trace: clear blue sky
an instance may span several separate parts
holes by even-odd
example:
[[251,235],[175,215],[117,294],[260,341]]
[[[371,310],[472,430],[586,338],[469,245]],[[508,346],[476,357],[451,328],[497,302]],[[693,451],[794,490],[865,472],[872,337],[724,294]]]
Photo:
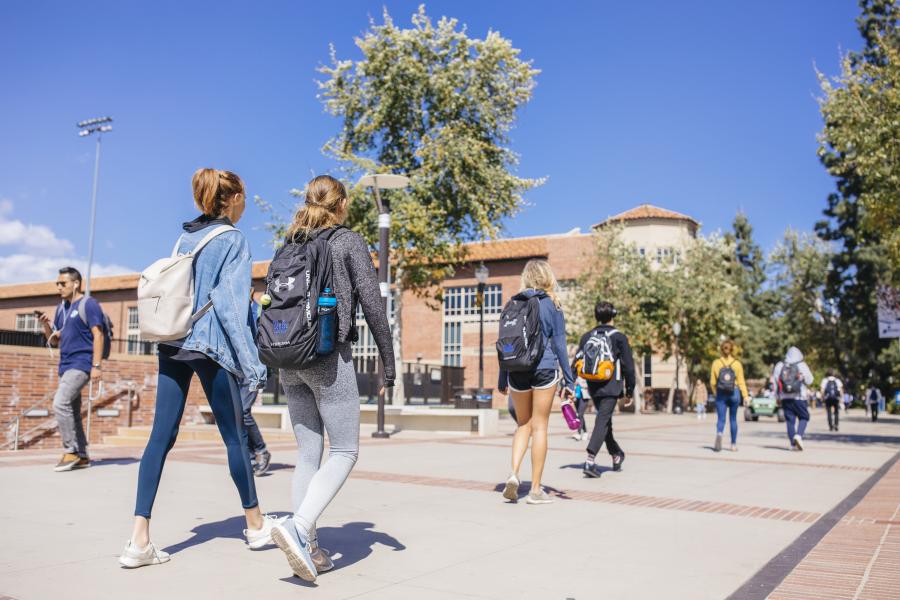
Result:
[[[142,267],[169,250],[182,222],[194,216],[189,181],[196,167],[212,166],[234,170],[246,180],[249,194],[289,202],[288,190],[336,166],[319,151],[338,126],[316,99],[316,67],[328,60],[328,44],[333,41],[341,58],[359,58],[353,40],[385,4],[397,23],[407,27],[418,2],[67,2],[0,2],[0,83],[0,283],[46,278],[57,263],[86,257],[94,144],[76,136],[75,122],[92,116],[113,115],[116,130],[103,141],[96,258],[101,273]],[[478,38],[492,28],[510,39],[541,71],[532,101],[521,113],[511,144],[521,156],[520,175],[550,177],[547,185],[528,194],[531,205],[506,225],[507,235],[533,235],[583,227],[645,201],[689,214],[701,221],[705,232],[728,227],[739,207],[747,213],[762,245],[770,248],[787,226],[810,231],[834,185],[816,158],[816,135],[821,126],[815,66],[829,75],[838,72],[839,51],[861,46],[854,22],[858,9],[854,0],[810,0],[739,2],[482,2],[428,2],[430,16],[455,15]],[[262,217],[252,205],[241,225],[250,237],[255,259],[269,257]]]

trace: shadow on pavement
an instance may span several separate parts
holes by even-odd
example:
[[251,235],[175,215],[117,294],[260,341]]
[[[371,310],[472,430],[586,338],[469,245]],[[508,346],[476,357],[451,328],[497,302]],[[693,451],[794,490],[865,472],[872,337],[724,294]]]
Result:
[[[162,549],[170,554],[174,554],[217,538],[228,538],[244,540],[243,530],[246,525],[245,518],[241,516],[236,516],[220,521],[201,524],[191,530],[193,534],[191,538]],[[285,516],[291,513],[268,513],[277,516]]]
[[[844,443],[863,444],[900,444],[900,436],[893,436],[861,434],[823,433],[811,433],[807,432],[803,437],[803,441],[824,441]],[[776,432],[758,431],[751,434],[754,437],[777,438],[786,438],[785,432]]]
[[[317,529],[320,546],[330,551],[336,570],[350,566],[368,557],[372,553],[374,544],[380,544],[391,548],[395,551],[402,551],[407,548],[394,537],[386,533],[373,530],[375,526],[372,522],[349,522],[340,527],[326,527]],[[303,582],[299,578],[295,578],[299,582]]]
[[[581,471],[584,467],[585,462],[578,462],[580,463],[573,464],[563,465],[558,468],[562,469],[575,469]],[[597,464],[596,466],[598,471],[602,474],[602,473],[611,472],[613,471],[612,467],[605,466]]]
[[128,465],[140,462],[140,458],[128,457],[124,457],[120,458],[107,458],[91,459],[91,468],[100,466],[117,465]]
[[[544,484],[541,487],[550,495],[554,496],[560,499],[571,499],[564,490],[560,490]],[[521,481],[518,488],[517,493],[519,499],[521,499],[528,494],[531,488],[531,481]],[[495,486],[494,491],[497,492],[502,492],[505,487],[505,483],[500,483]],[[577,468],[581,468],[580,464]]]

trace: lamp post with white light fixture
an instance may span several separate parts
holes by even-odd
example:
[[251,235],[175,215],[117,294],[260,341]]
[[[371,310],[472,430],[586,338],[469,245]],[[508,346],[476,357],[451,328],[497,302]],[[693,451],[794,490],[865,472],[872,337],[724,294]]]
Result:
[[482,395],[484,388],[484,303],[485,299],[484,296],[485,288],[489,275],[489,271],[483,262],[475,269],[474,273],[478,284],[478,290],[477,295],[479,307],[479,368],[478,393]]
[[96,202],[98,185],[100,154],[102,134],[113,130],[110,123],[114,120],[109,116],[90,119],[77,123],[79,137],[87,137],[97,132],[94,174],[93,179],[89,236],[88,261],[84,296],[90,296],[93,253],[95,232]]
[[[379,215],[379,266],[378,271],[381,294],[384,298],[386,312],[389,322],[391,318],[392,302],[390,288],[389,244],[391,219],[388,202],[382,200],[379,189],[402,189],[409,185],[410,179],[405,176],[387,173],[366,175],[360,179],[359,185],[373,188]],[[385,401],[384,394],[379,394],[378,400],[377,423],[377,430],[371,435],[376,438],[387,438],[391,435],[384,428],[384,409]],[[397,393],[403,395],[403,379],[402,364],[400,364],[395,385]],[[396,392],[392,389],[390,393]]]

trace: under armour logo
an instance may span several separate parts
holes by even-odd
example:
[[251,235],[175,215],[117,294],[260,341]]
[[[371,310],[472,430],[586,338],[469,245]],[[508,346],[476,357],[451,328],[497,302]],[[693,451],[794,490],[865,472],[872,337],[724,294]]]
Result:
[[517,318],[509,320],[508,319],[505,323],[504,321],[503,327],[508,327],[515,326],[517,322]]
[[293,277],[288,277],[286,282],[281,282],[280,278],[275,278],[277,279],[273,282],[276,293],[282,291],[283,289],[289,291],[293,290],[295,278]]

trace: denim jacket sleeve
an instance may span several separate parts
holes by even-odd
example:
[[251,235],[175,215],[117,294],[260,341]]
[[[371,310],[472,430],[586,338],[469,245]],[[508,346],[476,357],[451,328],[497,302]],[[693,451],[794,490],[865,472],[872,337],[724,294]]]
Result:
[[232,239],[224,258],[218,282],[210,293],[215,313],[219,320],[235,351],[246,382],[252,390],[263,386],[266,380],[266,369],[259,359],[255,342],[248,322],[250,307],[247,294],[251,284],[251,261],[248,242],[242,234],[235,236],[229,232],[219,237]]

